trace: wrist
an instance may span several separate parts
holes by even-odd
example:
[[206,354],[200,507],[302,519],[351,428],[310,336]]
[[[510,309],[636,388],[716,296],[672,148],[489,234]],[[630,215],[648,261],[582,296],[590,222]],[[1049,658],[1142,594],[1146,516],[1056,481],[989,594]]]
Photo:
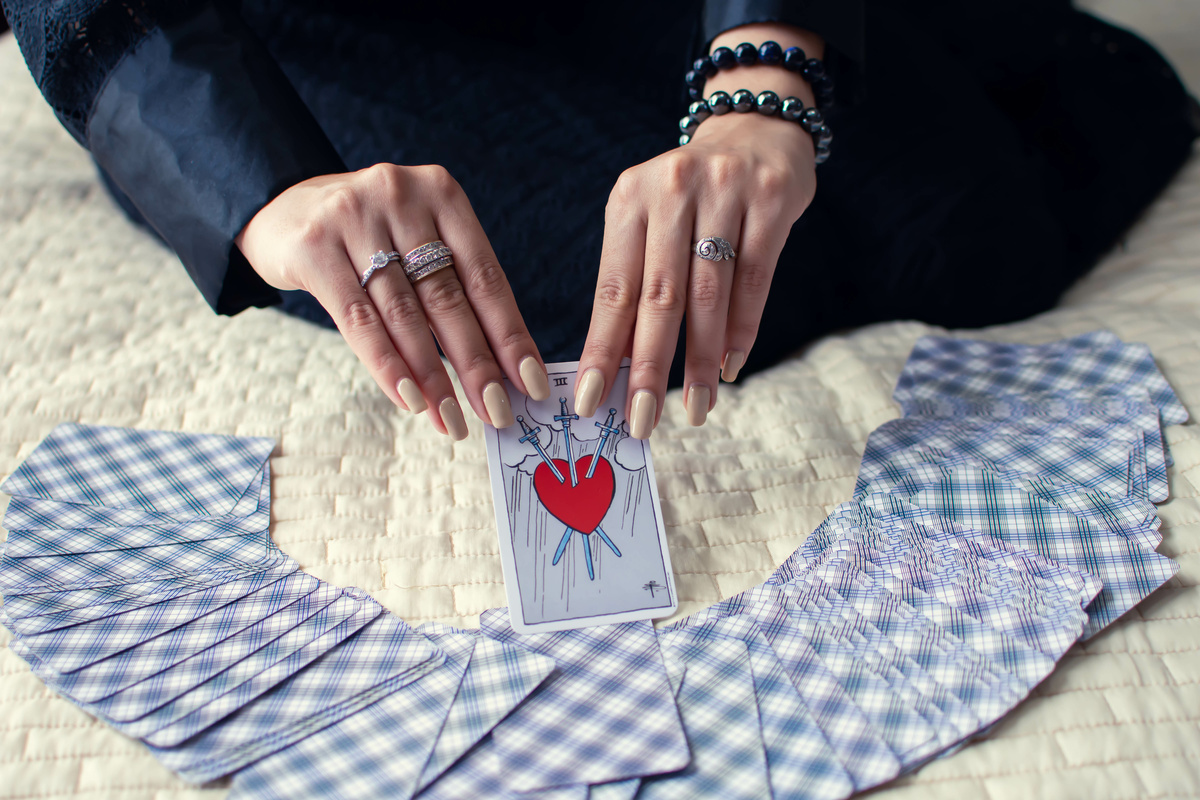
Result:
[[698,127],[691,139],[691,143],[715,143],[730,142],[739,148],[750,147],[767,147],[786,153],[789,157],[798,157],[810,163],[815,159],[815,147],[812,136],[797,124],[751,112],[744,114],[732,113],[711,117]]

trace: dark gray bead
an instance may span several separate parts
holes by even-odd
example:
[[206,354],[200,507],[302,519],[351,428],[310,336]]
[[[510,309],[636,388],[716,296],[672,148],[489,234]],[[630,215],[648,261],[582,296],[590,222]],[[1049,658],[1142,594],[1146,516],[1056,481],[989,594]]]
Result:
[[716,91],[707,99],[707,104],[714,115],[722,115],[732,110],[732,101],[730,95],[723,91]]
[[679,128],[682,133],[689,135],[693,134],[700,123],[689,116],[683,116],[679,122]]
[[736,56],[733,50],[727,47],[718,47],[712,53],[710,57],[714,65],[719,69],[728,69],[736,66],[737,62]]
[[774,92],[766,89],[755,98],[755,107],[758,112],[764,115],[770,116],[776,114],[780,106],[780,97]]
[[736,47],[734,51],[737,63],[741,65],[753,65],[757,63],[758,59],[758,48],[748,42],[744,42]]
[[706,101],[701,100],[690,104],[688,111],[690,117],[698,122],[702,122],[713,114]]
[[804,51],[798,47],[789,47],[784,52],[783,57],[785,69],[795,72],[800,72],[807,57]]
[[799,119],[805,108],[802,100],[797,97],[791,96],[783,100],[780,111],[780,114],[783,119],[790,121],[795,121]]
[[735,92],[732,96],[732,106],[734,111],[741,113],[745,113],[751,111],[755,105],[755,97],[753,93],[748,90],[742,89]]
[[682,134],[679,139],[679,145],[682,146],[688,144],[691,138],[691,136],[687,134]]
[[810,107],[803,112],[800,119],[800,123],[803,128],[810,133],[817,127],[824,123],[824,117],[818,109]]
[[759,46],[758,53],[759,61],[764,64],[771,65],[779,64],[783,60],[784,54],[783,48],[776,42],[772,41],[768,41]]

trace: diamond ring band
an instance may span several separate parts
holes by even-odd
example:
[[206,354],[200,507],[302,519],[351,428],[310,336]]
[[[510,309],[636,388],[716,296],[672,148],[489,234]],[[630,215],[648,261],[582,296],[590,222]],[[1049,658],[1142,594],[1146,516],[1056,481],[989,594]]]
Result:
[[365,289],[368,281],[374,273],[385,267],[392,261],[401,261],[401,256],[397,251],[386,252],[380,249],[370,257],[370,267],[365,271],[360,280],[360,287]]

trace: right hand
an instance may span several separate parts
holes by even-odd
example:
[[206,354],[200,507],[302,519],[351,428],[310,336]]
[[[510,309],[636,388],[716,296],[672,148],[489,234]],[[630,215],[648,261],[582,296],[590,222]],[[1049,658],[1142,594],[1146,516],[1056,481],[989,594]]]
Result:
[[[329,312],[348,344],[392,402],[417,414],[432,406],[430,417],[435,429],[460,441],[467,436],[467,426],[451,382],[435,345],[434,335],[457,372],[470,405],[482,420],[501,428],[515,423],[503,383],[504,375],[523,393],[539,401],[550,396],[546,370],[517,306],[508,281],[462,188],[443,167],[379,164],[358,172],[315,177],[289,188],[258,212],[235,241],[255,271],[270,285],[281,290],[305,289]],[[372,275],[365,290],[358,285],[374,253],[380,250],[405,253],[439,238],[453,251],[454,265],[410,284],[399,261]]]

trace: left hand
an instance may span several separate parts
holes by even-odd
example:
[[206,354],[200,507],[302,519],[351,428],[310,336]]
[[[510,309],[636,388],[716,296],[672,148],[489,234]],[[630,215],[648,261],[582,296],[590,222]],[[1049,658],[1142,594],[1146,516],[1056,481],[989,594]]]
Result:
[[[622,173],[607,203],[603,246],[592,319],[579,367],[575,412],[590,417],[611,389],[622,357],[631,354],[627,415],[634,438],[646,439],[659,421],[682,320],[686,319],[684,398],[690,424],[701,425],[715,402],[719,375],[733,381],[755,341],[776,264],[791,228],[813,199],[816,185],[813,142],[800,125],[751,113],[713,116],[700,125],[690,142]],[[693,244],[703,237],[720,236],[731,243],[738,257],[733,261],[708,261],[694,254]]]

